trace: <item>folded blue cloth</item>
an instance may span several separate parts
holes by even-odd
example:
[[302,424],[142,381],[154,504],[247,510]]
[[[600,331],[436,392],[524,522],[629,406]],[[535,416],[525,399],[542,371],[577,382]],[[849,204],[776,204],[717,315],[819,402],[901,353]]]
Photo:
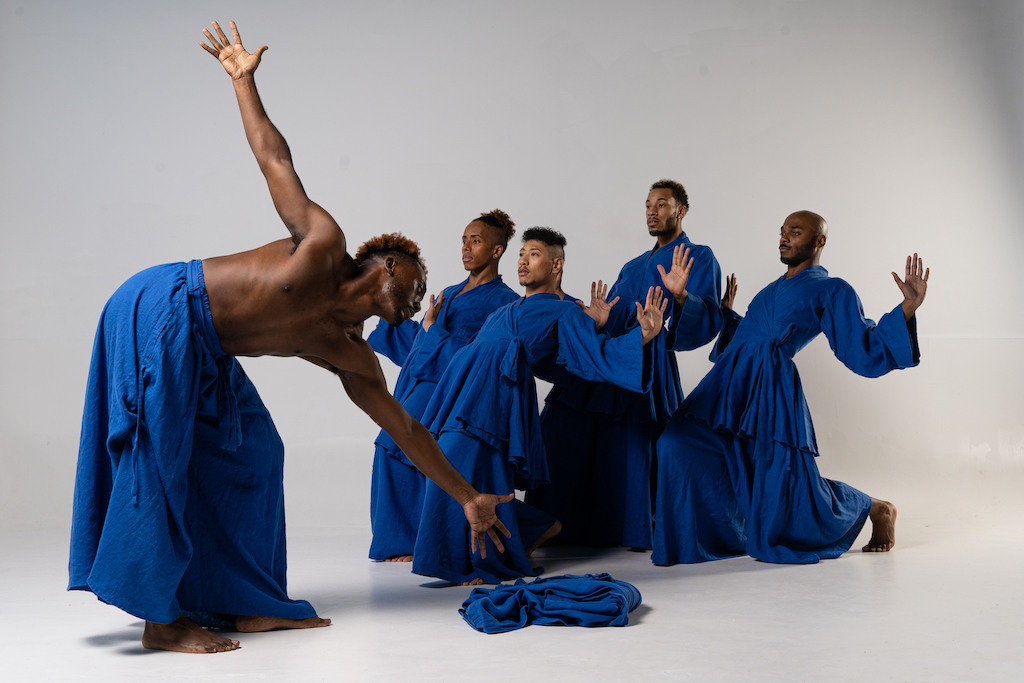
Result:
[[485,633],[500,633],[518,629],[530,624],[584,626],[624,626],[628,624],[628,614],[641,603],[641,593],[631,584],[613,579],[608,573],[580,575],[565,575],[537,579],[528,583],[522,577],[513,584],[500,585],[492,589],[476,588],[458,611],[473,628]]

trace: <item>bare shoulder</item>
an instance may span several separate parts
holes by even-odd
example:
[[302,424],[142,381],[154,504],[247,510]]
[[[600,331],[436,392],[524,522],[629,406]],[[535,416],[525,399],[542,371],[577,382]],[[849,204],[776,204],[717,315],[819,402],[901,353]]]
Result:
[[323,352],[322,357],[340,373],[357,375],[369,378],[382,377],[382,372],[375,353],[372,348],[362,337],[362,323],[346,326],[343,333],[337,338],[330,348]]

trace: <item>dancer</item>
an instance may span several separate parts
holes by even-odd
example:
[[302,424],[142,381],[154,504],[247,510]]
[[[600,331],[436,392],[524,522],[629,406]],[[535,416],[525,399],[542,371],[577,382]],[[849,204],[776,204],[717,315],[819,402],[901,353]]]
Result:
[[[471,221],[464,230],[461,250],[463,265],[470,275],[461,283],[447,288],[435,299],[433,295],[421,323],[410,319],[395,327],[382,320],[367,340],[374,350],[386,356],[402,369],[395,385],[394,396],[413,418],[419,419],[432,396],[437,383],[456,351],[470,343],[489,315],[498,308],[520,297],[502,281],[498,271],[499,262],[515,232],[514,224],[505,212],[495,209]],[[376,440],[371,489],[371,526],[373,534],[369,555],[374,560],[411,562],[421,513],[425,479],[383,429]]]
[[[662,329],[664,304],[660,288],[651,288],[642,307],[638,302],[632,310],[638,321],[631,331],[613,339],[597,334],[594,321],[574,302],[560,299],[555,288],[564,263],[564,237],[544,227],[526,230],[518,264],[519,283],[526,287],[525,297],[492,313],[473,342],[457,353],[441,379],[423,418],[454,467],[480,490],[507,495],[516,487],[528,489],[547,479],[544,445],[541,437],[534,372],[543,377],[560,370],[594,381],[613,382],[638,393],[649,389],[651,378],[651,345]],[[504,553],[491,552],[487,558],[471,554],[466,524],[436,486],[427,484],[414,554],[413,572],[459,583],[490,583],[539,573],[528,561],[533,549],[556,534],[561,526],[553,517],[517,500],[497,512],[510,533]]]
[[710,247],[693,244],[680,225],[690,206],[684,186],[672,180],[660,180],[651,186],[646,203],[647,233],[657,239],[653,248],[625,265],[607,296],[622,302],[612,308],[604,332],[614,337],[633,329],[637,323],[631,313],[632,303],[642,301],[651,286],[661,286],[671,298],[666,339],[652,348],[653,376],[651,392],[643,394],[606,384],[596,384],[575,378],[549,392],[542,419],[545,444],[550,455],[551,481],[527,495],[527,501],[561,520],[565,526],[557,541],[590,545],[625,545],[639,549],[652,548],[652,461],[656,440],[683,398],[675,352],[695,349],[712,341],[721,329],[720,268]]
[[100,319],[89,376],[75,488],[68,589],[90,590],[100,599],[146,621],[142,642],[146,648],[202,653],[234,650],[239,643],[203,629],[201,624],[226,625],[242,632],[327,626],[308,603],[287,597],[283,489],[283,445],[264,405],[234,356],[298,356],[337,372],[352,400],[394,438],[412,462],[459,502],[472,530],[470,542],[484,553],[483,535],[502,548],[494,527],[506,534],[494,507],[510,498],[479,494],[450,465],[431,437],[389,394],[374,352],[362,338],[362,321],[375,314],[397,325],[417,312],[425,289],[425,270],[415,244],[397,234],[374,238],[350,257],[344,235],[329,213],[308,199],[295,172],[286,142],[267,117],[255,87],[254,74],[266,46],[247,54],[232,21],[233,44],[214,21],[217,37],[204,30],[210,45],[200,44],[219,60],[232,79],[248,141],[265,176],[275,207],[292,236],[243,253],[151,268],[132,277],[110,298]]
[[[692,563],[746,554],[763,561],[782,563],[811,563],[838,556],[850,548],[869,516],[874,530],[865,551],[889,551],[895,544],[896,507],[890,503],[872,498],[846,484],[822,478],[814,461],[819,452],[793,356],[820,333],[824,333],[837,357],[850,369],[865,377],[878,377],[894,369],[915,366],[919,361],[915,313],[924,301],[929,274],[916,254],[907,258],[905,280],[892,273],[905,300],[875,323],[865,318],[859,299],[849,283],[833,277],[818,263],[829,233],[825,220],[815,213],[801,210],[787,217],[781,230],[779,252],[788,272],[755,296],[744,318],[732,313],[713,354],[714,367],[682,405],[658,443],[659,470],[653,563],[658,564]],[[730,306],[735,293],[735,279],[730,277],[725,303]]]

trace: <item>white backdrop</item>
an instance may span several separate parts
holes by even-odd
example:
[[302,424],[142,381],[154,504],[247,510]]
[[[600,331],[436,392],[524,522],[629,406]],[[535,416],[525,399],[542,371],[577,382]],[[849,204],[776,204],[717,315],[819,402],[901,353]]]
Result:
[[[904,515],[979,516],[1018,512],[1024,475],[1024,280],[1019,269],[1024,213],[1024,8],[1016,2],[653,2],[206,2],[0,1],[0,315],[0,530],[53,529],[68,525],[84,388],[96,320],[107,298],[126,277],[152,264],[242,251],[286,235],[245,141],[228,76],[197,44],[211,19],[237,21],[248,49],[269,44],[257,78],[269,114],[286,136],[308,193],[334,215],[354,245],[379,232],[401,230],[421,243],[430,269],[431,292],[464,278],[458,251],[462,228],[477,213],[500,206],[523,228],[538,224],[564,231],[569,241],[564,289],[582,296],[593,278],[613,279],[625,260],[649,248],[642,208],[651,181],[670,176],[686,184],[692,207],[683,225],[694,241],[712,246],[724,271],[739,274],[741,311],[757,290],[782,273],[775,248],[782,218],[804,207],[825,215],[832,229],[822,264],[857,287],[869,316],[876,319],[902,300],[889,274],[918,250],[933,274],[927,302],[919,313],[922,367],[868,382],[844,369],[820,338],[797,358],[818,431],[822,472],[894,501]],[[331,375],[293,359],[247,359],[243,362],[270,408],[288,447],[287,486],[291,527],[366,525],[374,425],[350,404]],[[707,349],[680,355],[685,390],[692,388],[708,368]],[[507,257],[501,271],[515,288],[514,261]]]

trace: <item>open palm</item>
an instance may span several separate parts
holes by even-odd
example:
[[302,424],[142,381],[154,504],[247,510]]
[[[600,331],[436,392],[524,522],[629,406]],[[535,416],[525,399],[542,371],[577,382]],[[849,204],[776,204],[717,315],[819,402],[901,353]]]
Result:
[[268,46],[263,46],[257,49],[255,53],[247,53],[243,46],[235,22],[230,22],[234,42],[229,42],[226,35],[215,20],[212,24],[217,33],[217,38],[206,28],[202,31],[211,44],[199,43],[206,51],[218,58],[229,75],[234,79],[238,79],[255,71],[260,62],[262,53],[267,50]]
[[665,290],[669,293],[678,301],[682,302],[686,295],[686,286],[694,260],[690,253],[689,246],[684,249],[683,245],[678,245],[674,248],[670,271],[666,271],[660,263],[657,268],[661,276]]

